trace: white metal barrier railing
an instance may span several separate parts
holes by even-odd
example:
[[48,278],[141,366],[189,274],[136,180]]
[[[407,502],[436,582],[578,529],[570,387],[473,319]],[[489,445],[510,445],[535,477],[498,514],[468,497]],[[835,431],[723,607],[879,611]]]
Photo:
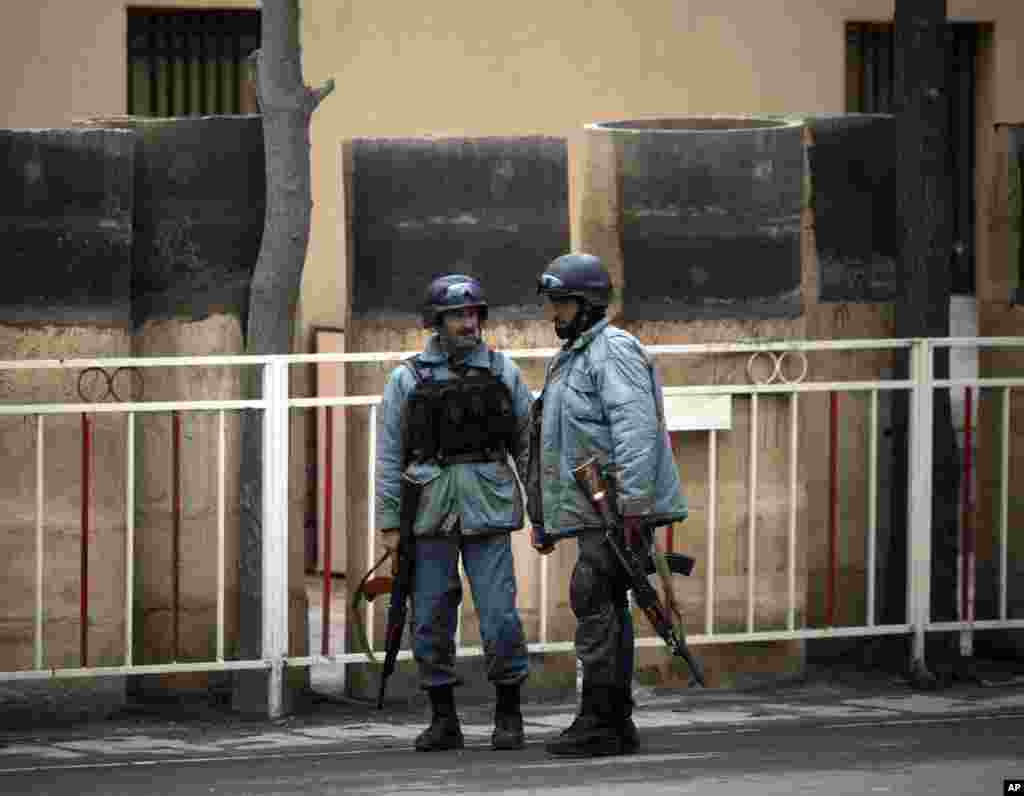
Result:
[[[987,389],[998,390],[1000,394],[999,427],[999,483],[997,536],[998,540],[996,618],[979,621],[974,614],[974,572],[973,547],[960,551],[961,617],[958,621],[933,621],[930,612],[930,587],[928,566],[931,554],[930,546],[919,567],[925,571],[920,577],[924,584],[922,592],[916,595],[920,630],[915,636],[915,650],[923,654],[923,635],[925,631],[960,631],[961,651],[969,656],[973,651],[973,633],[977,630],[1024,628],[1024,619],[1010,619],[1008,611],[1010,486],[1011,401],[1013,388],[1024,387],[1024,378],[962,378],[934,379],[931,370],[932,352],[937,349],[953,349],[977,345],[980,349],[1021,346],[1024,338],[942,338],[920,340],[921,389],[927,394],[927,400],[919,408],[922,419],[930,424],[932,416],[932,401],[935,390],[961,388],[970,391]],[[920,518],[921,527],[917,530],[930,544],[930,483],[927,490],[929,516]],[[930,467],[931,449],[925,452]]]
[[[705,595],[704,631],[688,636],[692,645],[839,637],[913,634],[914,657],[923,659],[926,631],[959,631],[966,650],[975,629],[1024,628],[1024,619],[1009,618],[1007,599],[1011,390],[1024,386],[1024,378],[933,379],[933,352],[941,348],[1024,348],[1024,337],[897,340],[787,341],[651,346],[647,350],[656,357],[747,355],[750,383],[665,385],[665,396],[712,395],[740,396],[749,401],[750,459],[747,488],[745,623],[742,631],[716,632],[715,558],[718,529],[718,430],[708,429]],[[0,416],[27,416],[36,418],[35,580],[33,669],[0,672],[0,680],[251,669],[270,670],[270,714],[281,712],[281,687],[284,667],[364,661],[363,653],[288,656],[288,543],[289,411],[295,409],[367,407],[369,413],[367,551],[368,565],[374,562],[373,471],[378,395],[304,398],[289,398],[289,367],[302,364],[399,362],[412,351],[255,357],[235,356],[156,358],[119,358],[0,362],[0,371],[228,367],[256,366],[262,368],[262,395],[259,399],[0,404]],[[141,665],[133,663],[132,639],[135,524],[135,416],[164,412],[217,412],[217,542],[216,651],[214,660]],[[43,601],[46,500],[44,477],[44,418],[53,415],[90,415],[115,412],[126,416],[125,453],[125,646],[122,666],[47,667],[43,642]],[[801,395],[832,392],[866,394],[869,408],[866,526],[866,610],[863,625],[798,627],[797,578],[799,408]],[[935,389],[966,388],[1001,391],[998,617],[978,620],[972,614],[954,622],[931,622],[930,608],[932,416]],[[260,410],[263,418],[263,647],[260,659],[228,660],[225,655],[225,413]],[[876,561],[878,410],[879,395],[897,389],[910,394],[908,522],[907,611],[905,623],[881,625],[876,620],[874,572]],[[769,395],[788,398],[788,447],[785,629],[757,630],[756,601],[759,399]],[[807,353],[872,352],[910,351],[911,375],[907,380],[807,381]],[[571,652],[573,643],[549,639],[550,574],[547,557],[541,559],[539,636],[528,645],[535,652]],[[556,348],[507,351],[515,360],[545,360],[556,354]],[[463,646],[460,623],[457,654],[462,657],[482,655],[482,648]],[[765,355],[772,364],[767,377],[756,375],[755,361]],[[788,355],[803,364],[798,375],[787,374],[783,365]],[[637,637],[637,646],[661,646],[657,636]],[[684,479],[688,492],[699,486]]]
[[[97,371],[108,375],[122,369],[263,366],[263,398],[251,399],[171,401],[116,401],[109,403],[89,400],[73,403],[0,404],[0,416],[28,416],[36,418],[35,581],[33,635],[33,670],[0,671],[0,680],[36,680],[54,678],[76,678],[103,675],[153,674],[254,669],[270,669],[279,681],[287,646],[280,633],[288,628],[278,615],[286,611],[286,578],[282,580],[279,572],[285,559],[287,526],[279,507],[282,489],[287,493],[287,443],[287,366],[271,357],[206,356],[163,358],[113,358],[65,360],[25,360],[0,363],[0,371]],[[185,412],[217,412],[218,424],[216,459],[217,463],[216,557],[217,563],[216,610],[216,649],[215,660],[142,664],[133,661],[135,513],[135,451],[137,415]],[[124,523],[125,527],[124,642],[123,665],[89,667],[86,651],[88,581],[87,576],[88,496],[83,485],[83,568],[79,587],[82,597],[82,665],[75,667],[45,667],[43,642],[45,522],[44,435],[46,416],[83,416],[83,482],[88,483],[87,457],[89,430],[87,418],[114,413],[126,416]],[[225,656],[225,493],[226,454],[225,445],[225,412],[247,410],[263,411],[264,443],[264,516],[267,532],[263,546],[263,572],[264,610],[263,657],[253,660],[227,660]],[[270,710],[280,712],[279,698],[272,701]],[[283,443],[285,459],[280,458]]]

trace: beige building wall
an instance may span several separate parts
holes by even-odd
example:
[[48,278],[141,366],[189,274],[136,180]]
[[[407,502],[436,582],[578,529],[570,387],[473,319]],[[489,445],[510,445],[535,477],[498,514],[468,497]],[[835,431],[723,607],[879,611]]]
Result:
[[[344,225],[340,224],[338,141],[356,136],[487,135],[577,135],[585,122],[645,116],[720,113],[832,112],[844,110],[845,21],[892,19],[893,0],[706,0],[591,3],[581,0],[554,3],[530,0],[504,6],[447,1],[412,12],[403,5],[317,2],[306,5],[303,19],[305,76],[311,86],[334,77],[336,93],[318,109],[313,122],[314,219],[303,297],[303,324],[345,322]],[[1015,43],[1024,27],[1024,6],[1014,0],[949,1],[951,18],[994,22],[995,118],[1008,119],[1024,116],[1024,100],[1018,88],[1024,78],[1024,54]]]
[[[586,122],[649,116],[840,111],[844,109],[845,21],[891,19],[894,0],[648,0],[644,3],[522,0],[514,4],[477,4],[444,0],[424,6],[332,0],[305,1],[302,22],[305,79],[313,87],[333,77],[336,91],[315,113],[312,125],[313,227],[303,285],[296,349],[312,351],[314,327],[346,328],[349,319],[342,142],[353,137],[445,135],[462,136],[544,134],[570,137],[576,152]],[[11,4],[0,32],[0,127],[68,127],[74,119],[123,113],[126,107],[125,2],[121,0],[42,0],[34,4]],[[1024,50],[1018,45],[1024,26],[1024,4],[1016,0],[949,0],[951,18],[992,23],[994,35],[984,61],[990,81],[984,97],[986,122],[1010,122],[1024,120]],[[994,142],[989,123],[979,138],[979,275],[992,272],[986,262],[989,232],[984,220],[993,200],[986,181]],[[527,332],[495,329],[494,342],[502,346],[553,345],[554,336],[538,327]],[[257,8],[252,0],[148,0],[147,6],[202,8]],[[378,337],[384,347],[416,347],[420,333],[395,330]],[[806,318],[806,334],[835,335],[835,325],[819,314]],[[1005,298],[995,296],[1001,320],[1007,318]]]
[[131,3],[124,0],[41,0],[35,3],[6,3],[4,9],[4,24],[0,30],[0,64],[0,128],[67,127],[75,119],[125,113],[127,105],[126,8],[133,6],[203,8],[258,8],[257,0],[148,0],[144,3]]
[[[317,111],[312,124],[314,217],[300,313],[300,339],[303,350],[311,350],[313,325],[344,326],[348,311],[339,142],[357,136],[577,134],[585,122],[651,115],[691,115],[713,113],[832,112],[844,110],[845,21],[891,19],[894,0],[685,0],[649,0],[645,3],[529,0],[502,5],[443,0],[424,6],[331,0],[306,1],[302,19],[305,78],[313,86],[333,77],[337,90]],[[44,0],[7,7],[0,35],[0,127],[66,126],[77,117],[123,113],[126,107],[125,0]],[[1016,44],[1024,27],[1024,5],[1014,0],[949,0],[950,18],[994,23],[992,117],[1000,122],[1024,119],[1024,50]],[[256,8],[254,0],[148,0],[147,7]]]

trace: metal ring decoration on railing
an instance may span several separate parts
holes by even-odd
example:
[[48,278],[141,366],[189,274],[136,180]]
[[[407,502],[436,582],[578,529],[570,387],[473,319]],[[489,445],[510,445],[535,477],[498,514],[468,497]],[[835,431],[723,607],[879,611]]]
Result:
[[[747,373],[749,380],[755,384],[769,384],[776,380],[779,374],[780,362],[779,358],[774,352],[766,351],[756,351],[749,357],[747,365]],[[755,366],[762,355],[766,357],[771,364],[771,369],[767,377],[759,377],[755,371]]]
[[141,400],[144,392],[144,378],[140,369],[135,367],[120,367],[110,372],[101,367],[93,366],[84,369],[79,375],[77,389],[80,399],[87,403],[98,403],[109,398],[118,403],[125,401],[123,396],[127,395],[129,400]]
[[[747,364],[747,376],[753,384],[764,385],[771,384],[777,380],[787,384],[796,384],[801,382],[805,379],[808,372],[808,360],[806,354],[801,351],[784,351],[780,354],[772,351],[756,351],[750,357]],[[784,364],[789,357],[799,358],[801,365],[797,376],[791,378],[787,376]],[[767,376],[757,369],[758,359],[764,355],[771,364]]]
[[[789,384],[794,384],[802,382],[807,375],[809,365],[807,355],[802,351],[784,351],[778,358],[779,367],[778,372],[779,379],[783,382]],[[788,357],[799,357],[801,364],[801,368],[798,375],[794,378],[787,378],[786,371],[784,364]]]

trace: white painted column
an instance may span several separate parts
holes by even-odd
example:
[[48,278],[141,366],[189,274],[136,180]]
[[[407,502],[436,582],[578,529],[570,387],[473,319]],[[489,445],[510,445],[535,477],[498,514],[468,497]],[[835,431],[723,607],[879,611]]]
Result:
[[717,429],[710,429],[708,440],[707,535],[706,539],[707,551],[705,586],[705,634],[710,636],[714,633],[715,559],[717,527],[717,502],[718,498],[717,481]]
[[878,431],[879,415],[877,390],[871,390],[869,394],[868,497],[867,511],[868,515],[868,524],[866,536],[867,551],[866,614],[866,626],[873,627],[876,623],[875,595],[876,585],[875,573],[877,554],[876,549],[878,473],[877,461],[878,457]]
[[45,490],[43,471],[43,415],[36,415],[36,605],[35,628],[35,664],[37,669],[43,669],[43,569],[44,557],[43,534],[43,497]]
[[929,340],[922,339],[914,341],[911,355],[911,375],[914,383],[911,392],[909,445],[910,449],[909,467],[910,471],[908,505],[908,620],[913,626],[913,660],[923,664],[925,656],[925,629],[930,619],[930,602],[932,495],[933,421],[932,349]]
[[125,582],[124,586],[125,614],[125,651],[124,666],[133,666],[133,642],[134,552],[135,530],[134,520],[135,508],[135,414],[129,411],[127,418],[126,450],[125,541]]
[[748,497],[748,529],[747,540],[748,554],[746,627],[748,632],[754,632],[755,616],[756,576],[756,518],[758,467],[758,394],[754,391],[751,395],[750,422],[750,447]]
[[217,626],[216,653],[217,661],[223,661],[225,652],[225,550],[226,508],[225,504],[226,484],[226,443],[225,412],[222,408],[218,413],[217,458],[217,478],[218,482],[217,505],[217,584],[216,617]]
[[1002,391],[1001,421],[1000,428],[1001,443],[1000,447],[999,552],[999,619],[1005,621],[1007,617],[1008,546],[1009,490],[1011,387],[1005,387]]
[[798,468],[799,418],[798,409],[799,393],[795,391],[790,396],[789,406],[790,410],[789,471],[789,519],[787,553],[787,573],[788,589],[787,612],[787,629],[795,630],[796,602],[796,547],[798,504]]
[[289,445],[288,366],[287,359],[274,357],[263,367],[263,396],[265,403],[263,422],[263,534],[262,554],[263,586],[262,612],[263,616],[263,658],[270,663],[268,683],[268,713],[270,718],[278,718],[283,712],[284,662],[288,646],[288,467]]

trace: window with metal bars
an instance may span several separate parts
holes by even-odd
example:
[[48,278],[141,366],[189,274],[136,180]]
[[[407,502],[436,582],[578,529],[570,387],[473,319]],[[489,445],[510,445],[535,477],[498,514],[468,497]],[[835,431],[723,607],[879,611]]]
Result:
[[[975,294],[975,154],[977,71],[977,52],[983,26],[975,23],[952,23],[948,26],[949,66],[947,89],[951,172],[953,176],[954,248],[952,263],[952,293],[971,295]],[[846,51],[846,107],[849,112],[876,113],[896,113],[894,35],[893,23],[851,22],[846,25],[847,42]]]
[[259,10],[181,10],[130,8],[127,12],[127,112],[132,115],[164,117],[175,116],[235,114],[256,112],[255,92],[247,59],[260,45],[261,23]]

